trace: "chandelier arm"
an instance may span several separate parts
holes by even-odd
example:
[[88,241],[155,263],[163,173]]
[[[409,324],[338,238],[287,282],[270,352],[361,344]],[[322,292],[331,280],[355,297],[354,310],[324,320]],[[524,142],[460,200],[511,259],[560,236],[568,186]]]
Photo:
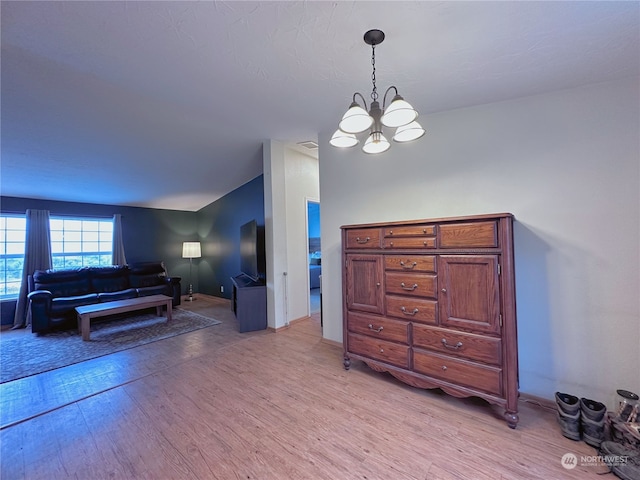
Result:
[[353,100],[351,100],[355,103],[358,103],[356,99],[356,96],[358,96],[361,98],[364,105],[364,109],[367,111],[368,111],[368,107],[366,101],[364,97],[361,93],[357,92],[356,91],[353,95]]
[[383,99],[383,112],[386,108],[386,101],[387,95],[389,92],[389,91],[393,89],[395,91],[395,95],[398,95],[398,91],[396,87],[392,85],[393,86],[388,87],[386,91],[385,92]]

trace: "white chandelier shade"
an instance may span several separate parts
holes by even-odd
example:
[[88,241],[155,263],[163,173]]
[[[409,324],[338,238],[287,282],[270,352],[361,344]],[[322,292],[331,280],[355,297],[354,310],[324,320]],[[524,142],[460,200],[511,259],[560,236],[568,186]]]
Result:
[[366,141],[363,147],[363,151],[369,154],[382,153],[390,148],[390,144],[381,132],[372,132]]
[[385,110],[381,120],[386,127],[395,128],[407,125],[415,120],[418,116],[418,112],[407,102],[399,95],[396,95],[389,107]]
[[412,141],[422,137],[426,132],[418,122],[414,121],[406,125],[398,127],[394,136],[393,137],[393,141],[400,143]]
[[[363,96],[358,92],[354,93],[352,102],[340,121],[338,130],[334,132],[329,142],[333,147],[346,148],[353,147],[359,143],[357,135],[368,130],[370,133],[362,148],[364,152],[369,154],[382,153],[390,148],[390,144],[382,132],[382,127],[397,128],[392,138],[395,142],[404,143],[418,139],[424,135],[425,131],[417,121],[418,113],[398,92],[395,86],[389,87],[384,94],[382,110],[378,101],[375,72],[375,46],[381,44],[385,37],[383,32],[379,30],[370,30],[364,34],[364,42],[372,46],[372,62],[373,68],[372,79],[373,87],[369,109]],[[392,101],[386,106],[387,95],[393,90],[394,94]],[[361,98],[361,103],[358,102],[357,97]]]
[[330,140],[330,144],[335,147],[345,148],[352,147],[358,144],[359,142],[357,138],[354,134],[345,132],[339,129],[332,135]]
[[374,121],[367,111],[354,101],[342,118],[339,127],[343,132],[353,134],[361,133],[370,128]]

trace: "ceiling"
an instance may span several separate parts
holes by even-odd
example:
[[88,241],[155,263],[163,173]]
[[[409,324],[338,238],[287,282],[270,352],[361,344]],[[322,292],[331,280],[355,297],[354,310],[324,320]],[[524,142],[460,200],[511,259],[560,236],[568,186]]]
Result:
[[262,142],[271,139],[293,144],[318,138],[318,132],[333,132],[356,90],[368,99],[371,91],[371,48],[362,41],[364,32],[374,27],[385,31],[386,41],[376,48],[376,77],[380,91],[393,84],[422,115],[638,75],[640,71],[640,2],[425,2],[117,2],[1,2],[1,195],[196,211],[262,173]]

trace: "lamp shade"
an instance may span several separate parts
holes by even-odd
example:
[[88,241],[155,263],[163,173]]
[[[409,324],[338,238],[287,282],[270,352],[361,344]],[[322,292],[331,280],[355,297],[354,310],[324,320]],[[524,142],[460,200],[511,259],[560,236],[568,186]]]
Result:
[[200,242],[183,242],[183,247],[182,258],[201,258],[201,249]]
[[352,147],[358,144],[358,138],[353,134],[344,132],[338,129],[332,136],[330,140],[330,143],[332,146],[344,148]]
[[392,128],[394,128],[406,125],[414,121],[418,116],[417,111],[399,95],[396,95],[390,105],[386,109],[381,119],[383,125]]
[[393,140],[400,143],[404,142],[408,142],[419,138],[425,134],[425,130],[418,122],[414,121],[407,125],[401,126],[397,128],[395,133],[393,137]]
[[348,110],[344,115],[339,125],[340,130],[344,132],[353,134],[360,133],[370,128],[374,120],[367,111],[355,102],[353,102]]
[[382,153],[390,148],[390,144],[383,134],[379,132],[372,132],[366,141],[362,149],[365,153],[369,154]]

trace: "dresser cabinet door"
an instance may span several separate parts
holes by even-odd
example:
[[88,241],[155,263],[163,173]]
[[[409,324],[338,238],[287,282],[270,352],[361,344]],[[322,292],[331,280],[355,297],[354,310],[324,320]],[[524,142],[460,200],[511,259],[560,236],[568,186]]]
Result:
[[500,304],[498,274],[498,255],[452,255],[439,257],[439,295],[440,325],[448,327],[452,327],[477,332],[498,334],[500,330]]
[[353,310],[380,314],[384,313],[384,288],[382,284],[384,273],[384,268],[382,256],[378,255],[370,255],[348,254],[346,258],[347,306],[348,310]]

